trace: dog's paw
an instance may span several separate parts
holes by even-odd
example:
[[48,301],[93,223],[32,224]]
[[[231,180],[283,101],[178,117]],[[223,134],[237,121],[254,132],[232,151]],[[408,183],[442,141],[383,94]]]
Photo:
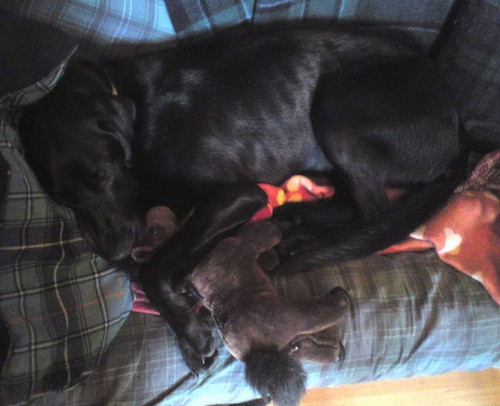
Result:
[[279,244],[274,248],[277,253],[280,261],[285,261],[299,252],[309,243],[314,240],[315,236],[311,236],[311,234],[306,232],[299,226],[283,230],[283,235],[282,239]]
[[197,322],[192,322],[187,325],[184,331],[181,335],[178,335],[178,340],[181,353],[189,369],[196,375],[209,369],[217,358],[217,352],[215,346],[215,341],[213,337],[211,325],[206,321],[199,317]]
[[208,370],[212,366],[218,355],[217,351],[209,345],[201,348],[195,348],[190,344],[184,341],[180,343],[180,347],[181,353],[186,364],[189,369],[193,374],[198,375],[204,371]]
[[337,353],[335,361],[338,362],[342,362],[345,360],[346,352],[345,347],[341,341],[339,340],[336,347]]

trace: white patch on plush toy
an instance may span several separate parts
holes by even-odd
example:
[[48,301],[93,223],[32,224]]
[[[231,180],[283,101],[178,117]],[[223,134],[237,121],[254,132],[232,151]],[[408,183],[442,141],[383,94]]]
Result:
[[457,249],[461,244],[463,239],[460,235],[455,233],[452,229],[447,227],[444,230],[446,236],[445,241],[445,245],[438,252],[438,254],[442,254],[451,252],[457,250]]
[[425,225],[422,225],[413,232],[410,235],[410,237],[420,240],[424,240],[424,236],[426,228]]
[[472,274],[471,277],[476,280],[483,284],[484,284],[483,272],[479,271]]

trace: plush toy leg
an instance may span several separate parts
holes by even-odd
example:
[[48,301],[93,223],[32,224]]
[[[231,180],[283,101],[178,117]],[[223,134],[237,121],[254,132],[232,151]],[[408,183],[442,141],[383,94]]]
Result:
[[310,334],[324,330],[336,324],[344,318],[348,312],[349,302],[349,298],[347,292],[339,286],[330,291],[327,295],[314,298],[308,301],[292,304],[295,313],[294,317],[299,334]]

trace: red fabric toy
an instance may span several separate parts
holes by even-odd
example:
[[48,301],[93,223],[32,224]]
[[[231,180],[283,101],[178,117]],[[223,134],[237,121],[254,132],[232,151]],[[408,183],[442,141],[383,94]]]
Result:
[[280,186],[275,186],[262,183],[258,185],[265,191],[268,196],[268,202],[267,206],[256,213],[252,219],[254,221],[266,219],[272,216],[274,208],[289,202],[309,201],[324,198],[332,197],[334,193],[334,188],[327,185],[319,185],[307,177],[301,175],[297,175],[291,177]]
[[476,167],[468,180],[457,191],[445,208],[410,235],[409,239],[380,252],[382,254],[388,254],[405,251],[414,251],[430,249],[435,249],[440,259],[462,272],[481,282],[494,300],[500,305],[500,149],[484,157]]

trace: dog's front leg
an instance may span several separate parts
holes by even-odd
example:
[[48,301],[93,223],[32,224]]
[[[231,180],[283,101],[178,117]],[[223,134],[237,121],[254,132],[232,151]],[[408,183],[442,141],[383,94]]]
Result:
[[193,308],[193,304],[183,293],[180,286],[173,289],[168,273],[152,268],[146,271],[141,269],[141,280],[145,292],[149,299],[169,325],[177,338],[181,353],[189,369],[196,374],[210,367],[216,357],[215,343],[213,337],[209,314],[205,312],[198,312]]
[[267,195],[257,184],[248,182],[239,182],[220,187],[208,196],[205,201],[200,203],[193,214],[179,231],[170,239],[166,243],[162,250],[155,254],[149,263],[155,267],[167,270],[173,277],[174,284],[181,283],[185,277],[208,251],[214,247],[216,243],[250,220],[256,212],[267,204],[268,199]]
[[191,304],[180,291],[184,278],[213,246],[226,235],[252,218],[255,213],[267,203],[267,196],[256,184],[246,183],[239,183],[218,189],[204,205],[198,207],[183,227],[174,237],[167,241],[166,245],[141,267],[141,279],[146,294],[172,328],[177,337],[184,358],[189,367],[195,372],[208,368],[213,360],[214,352],[214,343],[210,327],[200,314],[193,311]]

